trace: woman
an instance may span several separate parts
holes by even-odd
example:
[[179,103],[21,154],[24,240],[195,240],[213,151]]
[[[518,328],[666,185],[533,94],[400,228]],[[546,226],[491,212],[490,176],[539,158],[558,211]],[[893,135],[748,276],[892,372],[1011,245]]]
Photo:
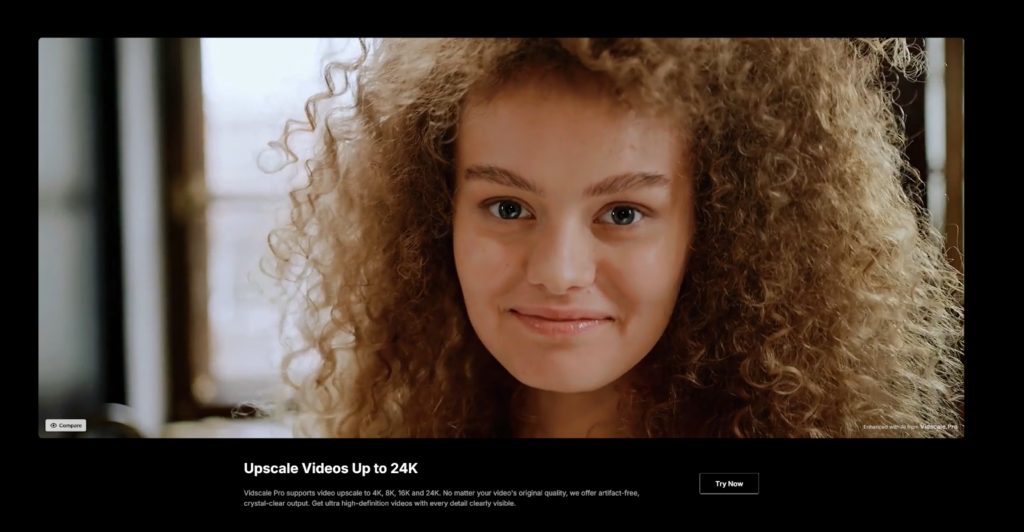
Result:
[[[963,391],[961,282],[899,185],[901,173],[912,171],[901,157],[901,132],[889,92],[879,79],[886,61],[911,72],[917,61],[902,40],[680,39],[388,39],[365,46],[357,62],[331,65],[327,92],[308,101],[306,127],[288,129],[277,147],[288,150],[289,135],[303,129],[317,134],[321,148],[308,167],[308,185],[292,192],[292,223],[270,237],[283,277],[303,288],[305,344],[291,358],[314,353],[318,370],[295,385],[301,412],[300,435],[344,437],[945,437],[962,432],[955,409]],[[348,90],[352,106],[337,103]]]

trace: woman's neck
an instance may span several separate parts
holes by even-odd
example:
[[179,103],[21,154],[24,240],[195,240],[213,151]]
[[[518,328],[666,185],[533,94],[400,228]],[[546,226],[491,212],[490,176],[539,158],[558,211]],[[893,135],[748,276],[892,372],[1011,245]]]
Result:
[[618,408],[621,397],[619,387],[615,383],[594,391],[578,393],[562,393],[531,389],[527,390],[524,404],[528,420],[521,432],[521,436],[532,438],[599,438],[624,437],[625,431]]

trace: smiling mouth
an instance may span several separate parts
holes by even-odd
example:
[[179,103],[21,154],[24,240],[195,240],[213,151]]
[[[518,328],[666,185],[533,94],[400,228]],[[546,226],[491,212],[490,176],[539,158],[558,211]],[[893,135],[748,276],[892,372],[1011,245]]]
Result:
[[513,309],[508,312],[529,330],[534,333],[549,337],[571,337],[594,331],[613,322],[611,317],[598,317],[592,314],[588,315],[577,313],[558,313],[546,312],[547,316],[541,316],[536,314],[523,312]]

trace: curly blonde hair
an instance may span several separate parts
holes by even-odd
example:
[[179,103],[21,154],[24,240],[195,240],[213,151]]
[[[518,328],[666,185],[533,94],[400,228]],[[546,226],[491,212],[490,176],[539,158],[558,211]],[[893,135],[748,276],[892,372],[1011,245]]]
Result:
[[[622,415],[632,434],[638,437],[944,437],[962,435],[962,278],[944,259],[943,243],[899,185],[902,176],[916,174],[903,158],[904,131],[883,71],[894,66],[909,75],[917,73],[922,59],[901,39],[387,39],[362,43],[359,59],[331,64],[326,72],[327,91],[308,99],[305,122],[290,121],[276,147],[297,163],[289,138],[302,130],[319,138],[316,154],[305,164],[309,181],[291,193],[291,222],[269,238],[281,278],[301,286],[303,341],[286,360],[285,376],[300,408],[297,435],[341,437],[499,437],[515,435],[517,382],[484,350],[467,319],[452,251],[453,140],[467,93],[500,85],[528,70],[588,71],[607,80],[618,98],[675,119],[687,130],[696,164],[697,233],[674,315],[659,344],[635,370],[638,383],[623,396]],[[316,357],[316,372],[300,380],[289,379],[288,365],[305,353]]]

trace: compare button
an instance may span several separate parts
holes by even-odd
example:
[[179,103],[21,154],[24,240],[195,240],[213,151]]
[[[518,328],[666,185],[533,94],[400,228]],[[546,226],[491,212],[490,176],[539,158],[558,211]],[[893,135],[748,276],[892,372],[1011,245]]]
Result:
[[755,473],[700,473],[700,495],[719,494],[752,495],[759,495],[759,474]]
[[47,419],[45,422],[46,432],[86,432],[86,419]]

